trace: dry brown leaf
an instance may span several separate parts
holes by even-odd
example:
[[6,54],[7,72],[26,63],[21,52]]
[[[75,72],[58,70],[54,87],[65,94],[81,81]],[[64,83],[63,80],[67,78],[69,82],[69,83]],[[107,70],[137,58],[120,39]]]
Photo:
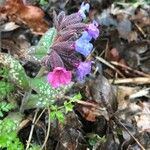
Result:
[[0,12],[3,14],[7,14],[5,15],[11,20],[12,20],[17,23],[23,23],[25,24],[35,32],[41,34],[45,33],[48,29],[48,24],[44,19],[44,12],[39,8],[35,6],[27,5],[24,4],[22,0],[6,0],[6,2],[4,6],[0,8]]
[[84,106],[80,105],[77,109],[78,111],[85,120],[93,122],[96,121],[96,115],[97,117],[96,110],[94,107],[90,106]]
[[132,20],[136,21],[137,22],[138,22],[140,27],[149,26],[150,24],[150,16],[149,16],[147,11],[141,8],[140,8],[138,9],[137,9],[136,13],[132,18]]
[[126,109],[129,105],[130,101],[128,100],[129,96],[138,91],[138,88],[134,87],[122,86],[118,86],[117,91],[118,95],[117,93],[118,108],[120,110]]
[[128,34],[128,38],[127,38],[129,43],[135,41],[137,41],[138,37],[138,36],[137,32],[133,31],[132,31]]

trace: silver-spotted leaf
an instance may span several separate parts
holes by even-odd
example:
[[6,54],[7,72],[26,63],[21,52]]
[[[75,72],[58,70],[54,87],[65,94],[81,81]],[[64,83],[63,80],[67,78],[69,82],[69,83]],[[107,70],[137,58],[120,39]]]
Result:
[[34,58],[34,60],[38,61],[42,60],[42,58],[46,56],[49,51],[50,48],[54,41],[57,34],[57,30],[53,27],[54,28],[50,28],[41,38],[38,44],[33,49],[33,47],[29,50],[29,54],[33,56],[30,56]]
[[30,89],[29,81],[24,69],[20,63],[9,55],[9,54],[4,53],[0,53],[0,65],[2,65],[2,66],[7,68],[9,70],[8,75],[8,79],[9,79],[15,84],[21,88],[27,91]]
[[[38,78],[30,79],[31,88],[38,93],[35,95],[31,95],[31,96],[28,100],[27,104],[26,104],[28,108],[35,107],[41,107],[49,105],[53,103],[54,103],[54,101],[58,98],[59,98],[63,97],[67,90],[68,91],[70,89],[73,83],[69,83],[71,84],[64,86],[59,87],[61,88],[55,88],[51,87],[51,86],[47,81],[45,77],[42,77]],[[35,102],[30,102],[33,101]]]

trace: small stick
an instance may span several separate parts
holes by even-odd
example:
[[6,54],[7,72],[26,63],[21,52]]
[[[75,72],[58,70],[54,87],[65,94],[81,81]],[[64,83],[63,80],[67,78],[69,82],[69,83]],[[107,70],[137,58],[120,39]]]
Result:
[[43,150],[48,140],[50,132],[50,124],[51,122],[49,114],[50,114],[50,108],[48,106],[48,117],[49,115],[48,119],[49,117],[48,122],[48,127],[46,136],[43,144],[41,148],[39,149],[42,150]]
[[125,78],[125,76],[116,68],[107,61],[101,57],[96,56],[96,59],[109,67],[118,73],[120,76]]
[[141,144],[130,132],[123,124],[117,117],[114,117],[114,121],[118,124],[122,126],[126,131],[135,141],[141,149],[142,150],[146,150]]
[[81,101],[83,100],[79,100],[75,102],[79,103],[77,104],[81,104],[86,106],[90,106],[96,108],[97,110],[104,111],[104,108],[98,107],[100,106],[89,102]]
[[114,116],[113,111],[111,105],[110,106],[108,102],[108,105],[103,95],[103,93],[101,93],[101,98],[104,105],[107,109],[108,112],[111,116],[113,114],[114,117],[112,118],[115,123],[122,126],[127,132],[135,141],[142,150],[146,150],[145,149],[139,142],[130,132],[123,124],[118,118]]
[[26,149],[24,150],[27,150],[29,148],[31,141],[34,129],[35,125],[36,124],[34,124],[38,113],[39,109],[36,109],[36,111],[34,117],[32,121],[32,124],[29,137],[27,143]]
[[146,35],[144,31],[143,31],[141,27],[138,27],[140,26],[136,23],[134,23],[137,28],[142,34],[145,38],[146,36]]
[[119,78],[121,79],[117,79],[113,80],[115,79],[111,80],[113,79],[109,80],[109,81],[114,84],[140,84],[138,85],[146,84],[150,84],[150,77],[138,77],[134,78],[125,78],[123,79]]
[[[88,102],[80,100],[76,100],[75,102],[82,105],[89,106],[93,107],[99,110],[104,111],[104,108],[99,107],[99,105]],[[69,100],[72,98],[68,96],[65,96],[63,97]]]
[[45,107],[42,112],[40,114],[38,118],[36,119],[35,124],[37,124],[37,123],[45,111],[46,109]]
[[112,64],[126,69],[132,71],[137,74],[145,77],[150,77],[150,74],[147,74],[143,72],[136,70],[134,70],[130,67],[120,63],[113,61],[109,62]]
[[145,88],[147,89],[143,89],[137,92],[132,94],[132,95],[129,96],[129,99],[133,99],[138,98],[144,96],[148,96],[150,89],[150,88]]

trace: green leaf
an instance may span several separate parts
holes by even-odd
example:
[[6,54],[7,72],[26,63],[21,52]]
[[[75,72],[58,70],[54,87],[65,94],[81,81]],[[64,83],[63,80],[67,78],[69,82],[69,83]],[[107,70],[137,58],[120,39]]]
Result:
[[6,82],[2,80],[0,82],[0,98],[5,96],[9,94],[10,94],[11,91],[13,91],[14,87],[12,83]]
[[39,61],[41,61],[43,57],[45,57],[48,53],[49,51],[50,53],[50,48],[53,43],[55,39],[57,34],[57,30],[53,27],[54,28],[51,28],[43,35],[38,44],[36,47],[32,47],[29,51],[29,54],[31,54],[34,60]]
[[50,120],[54,120],[56,117],[56,111],[52,111],[51,110],[50,115],[49,117],[52,119]]
[[82,97],[83,96],[79,93],[75,95],[70,99],[72,101],[70,102],[75,102],[81,99]]
[[48,1],[46,0],[40,0],[39,4],[43,6],[44,5],[48,4]]
[[73,83],[69,84],[70,85],[63,86],[59,88],[55,88],[51,87],[51,85],[47,82],[46,77],[40,77],[38,78],[30,79],[30,84],[31,88],[37,92],[37,94],[31,94],[28,99],[28,100],[25,105],[25,109],[34,108],[40,108],[52,105],[55,101],[58,97],[59,98],[63,97],[67,90],[68,91],[70,89]]
[[64,113],[63,112],[63,108],[62,110],[58,110],[62,107],[58,107],[57,105],[53,105],[49,108],[51,109],[50,116],[49,115],[50,119],[54,120],[55,119],[59,119],[57,120],[61,123],[64,123],[65,119]]
[[64,123],[65,119],[65,117],[63,113],[64,112],[58,111],[56,113],[56,117],[60,123]]
[[65,101],[64,104],[65,109],[66,113],[67,113],[73,110],[74,105],[72,103]]
[[29,150],[40,150],[40,145],[31,144],[31,148],[30,146]]
[[5,53],[0,53],[0,64],[1,64],[5,67],[9,69],[8,75],[8,79],[9,79],[15,84],[25,90],[28,91],[30,88],[27,75],[26,74],[24,70],[24,69],[20,63],[9,55]]
[[17,136],[17,132],[16,130],[17,124],[16,124],[14,119],[12,118],[5,118],[4,120],[0,120],[0,148],[3,148],[9,150],[23,150],[24,148],[23,149],[23,144],[22,144]]
[[4,102],[0,102],[0,117],[3,117],[3,112],[8,112],[15,107],[14,106],[14,105],[10,103]]

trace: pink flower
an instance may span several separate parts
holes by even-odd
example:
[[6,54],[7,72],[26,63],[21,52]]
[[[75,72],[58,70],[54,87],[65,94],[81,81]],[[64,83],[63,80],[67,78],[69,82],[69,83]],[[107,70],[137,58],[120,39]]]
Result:
[[71,81],[72,76],[71,71],[68,71],[64,68],[60,67],[56,67],[53,71],[54,72],[49,72],[47,78],[48,82],[50,83],[52,87],[56,88],[62,85],[66,85],[70,83]]

